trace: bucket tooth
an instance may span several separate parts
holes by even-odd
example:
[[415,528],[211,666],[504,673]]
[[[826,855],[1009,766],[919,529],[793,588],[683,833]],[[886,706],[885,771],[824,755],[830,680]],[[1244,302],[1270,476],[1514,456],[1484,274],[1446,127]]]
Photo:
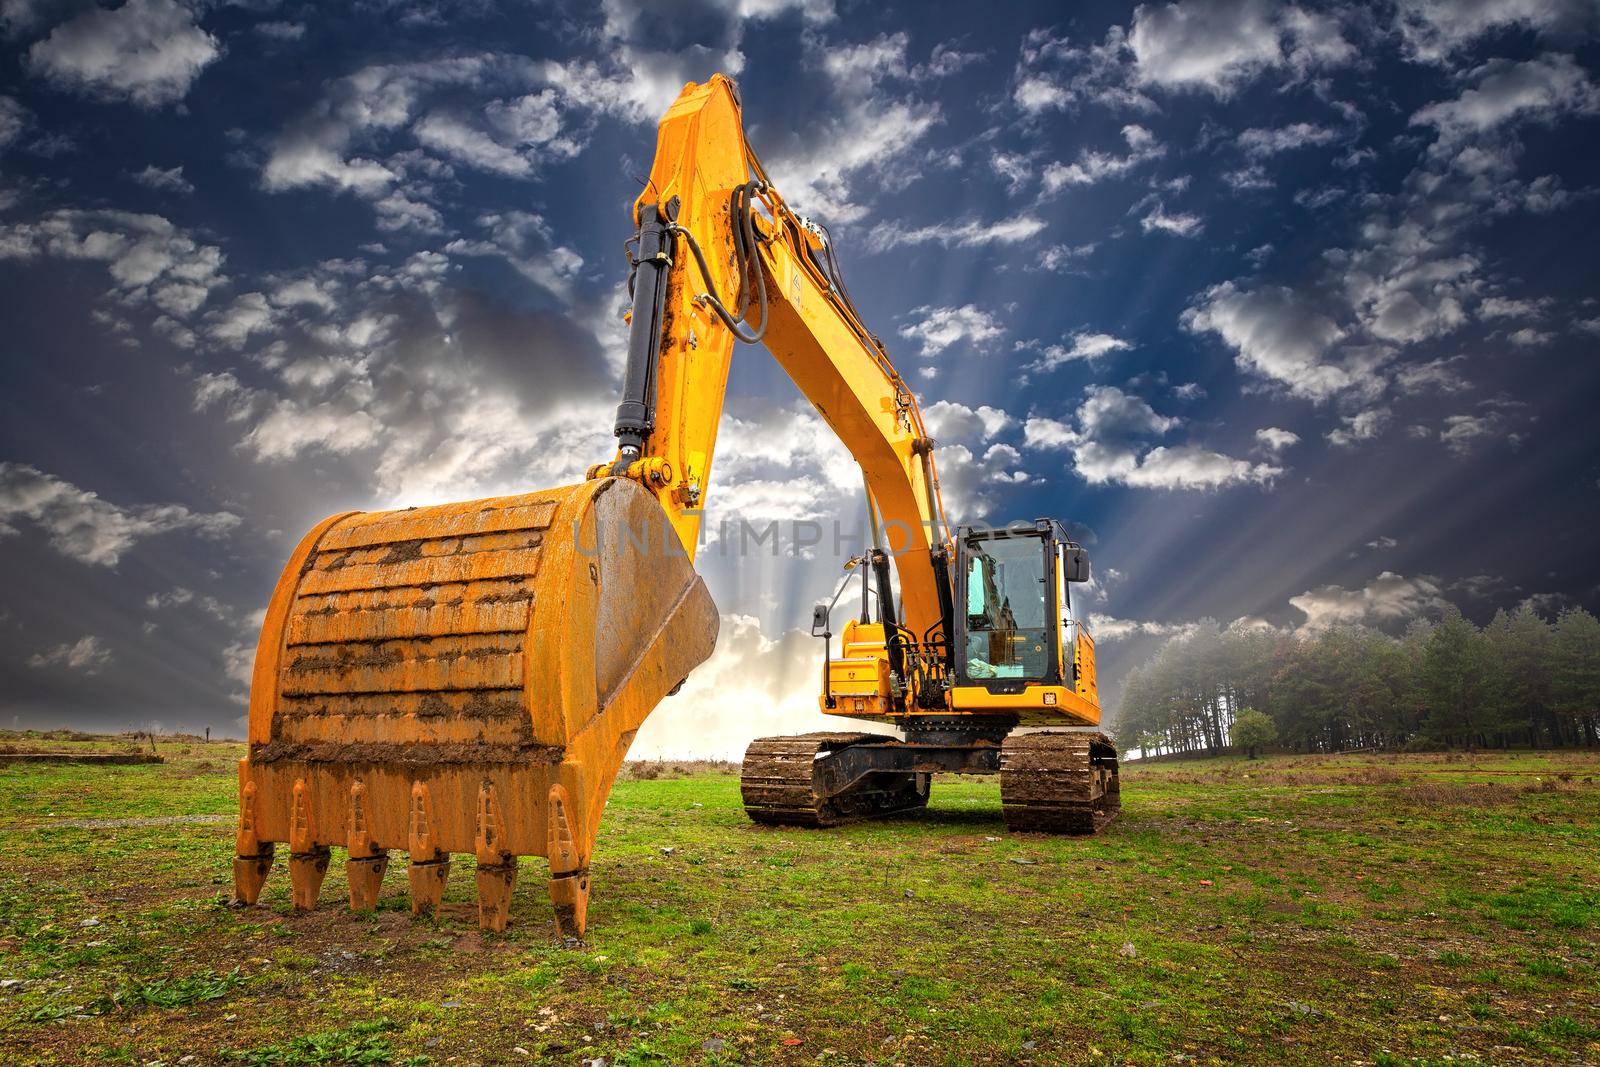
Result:
[[388,852],[375,845],[370,832],[367,791],[364,783],[358,778],[350,787],[347,827],[347,876],[351,911],[373,911],[380,895],[382,881],[388,867]]
[[476,879],[478,894],[480,928],[502,933],[506,926],[517,873],[517,859],[505,849],[506,834],[504,818],[496,788],[492,782],[485,780],[479,785],[475,853],[477,861]]
[[240,815],[236,838],[236,854],[233,864],[235,902],[244,905],[252,905],[256,903],[273,864],[274,850],[273,843],[259,841],[256,826],[257,789],[253,781],[245,781],[240,790]]
[[420,861],[414,858],[409,862],[407,870],[410,890],[411,911],[414,916],[436,915],[441,904],[450,868],[450,860],[446,858],[436,860]]
[[412,915],[417,916],[436,914],[440,906],[450,867],[450,857],[437,848],[433,832],[433,816],[431,794],[426,784],[418,782],[412,785],[408,840],[410,859],[408,870]]
[[586,928],[587,908],[590,886],[588,865],[579,843],[582,839],[576,825],[576,814],[565,786],[558,783],[551,787],[548,799],[548,855],[551,868],[549,891],[555,913],[558,932],[562,937],[582,939]]
[[554,875],[550,881],[550,895],[555,910],[558,934],[565,938],[582,939],[586,928],[587,910],[590,888],[588,868],[581,869],[564,875]]
[[242,905],[252,905],[256,903],[273,865],[273,845],[268,843],[260,847],[261,851],[254,855],[246,856],[236,856],[233,862],[233,877],[236,902]]
[[359,912],[371,911],[376,908],[389,860],[387,853],[381,852],[371,856],[348,858],[346,866],[351,910]]
[[327,845],[316,843],[316,829],[310,799],[310,788],[304,779],[297,779],[293,785],[290,827],[290,858],[289,863],[292,903],[295,910],[311,910],[315,908],[321,886],[329,865],[330,850]]
[[508,922],[510,906],[517,876],[517,865],[514,859],[509,862],[495,866],[479,864],[476,870],[476,882],[478,894],[479,923],[482,929],[494,932],[504,932]]
[[289,864],[292,904],[296,911],[309,911],[315,908],[323,881],[326,875],[330,860],[330,849],[326,846],[320,846],[308,852],[300,853],[291,852]]

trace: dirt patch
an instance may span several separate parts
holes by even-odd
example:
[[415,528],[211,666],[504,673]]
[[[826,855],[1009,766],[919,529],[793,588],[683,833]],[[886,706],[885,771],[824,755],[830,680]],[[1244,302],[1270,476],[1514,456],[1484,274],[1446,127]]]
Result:
[[1562,792],[1565,788],[1553,780],[1545,779],[1540,781],[1519,786],[1498,782],[1421,782],[1405,786],[1395,791],[1397,799],[1406,804],[1419,807],[1473,808],[1509,804],[1523,797]]
[[687,760],[680,761],[660,760],[639,760],[625,762],[618,776],[622,781],[644,781],[681,779],[706,774],[737,774],[740,766],[729,761]]
[[164,816],[119,818],[58,819],[38,820],[18,824],[15,829],[105,829],[131,827],[149,827],[173,825],[210,824],[232,823],[236,817],[230,814],[192,814]]
[[53,752],[49,751],[10,751],[0,753],[0,765],[20,763],[64,763],[118,765],[158,764],[166,762],[162,755],[146,753]]

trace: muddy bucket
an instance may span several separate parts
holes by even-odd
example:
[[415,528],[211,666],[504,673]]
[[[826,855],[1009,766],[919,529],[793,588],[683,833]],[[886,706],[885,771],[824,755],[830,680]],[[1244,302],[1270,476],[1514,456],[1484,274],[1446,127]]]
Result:
[[334,848],[346,849],[350,904],[357,911],[374,907],[391,852],[406,851],[413,912],[438,908],[454,853],[474,857],[481,926],[501,931],[507,920],[519,855],[544,855],[550,862],[550,893],[561,933],[582,936],[589,890],[589,863],[605,801],[639,724],[714,648],[716,607],[653,496],[631,480],[603,479],[538,493],[399,511],[337,514],[318,525],[298,545],[274,592],[263,624],[251,688],[248,755],[239,763],[240,813],[234,874],[236,899],[253,904],[273,864],[275,845],[286,845],[294,907],[313,908]]

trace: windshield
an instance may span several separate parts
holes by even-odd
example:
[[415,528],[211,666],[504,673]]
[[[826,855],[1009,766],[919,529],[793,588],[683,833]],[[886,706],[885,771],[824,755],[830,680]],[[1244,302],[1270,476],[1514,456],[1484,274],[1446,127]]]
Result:
[[1041,679],[1047,675],[1047,642],[1050,634],[1044,547],[1041,537],[1017,537],[968,542],[964,587],[967,631],[965,650],[965,673],[968,678]]

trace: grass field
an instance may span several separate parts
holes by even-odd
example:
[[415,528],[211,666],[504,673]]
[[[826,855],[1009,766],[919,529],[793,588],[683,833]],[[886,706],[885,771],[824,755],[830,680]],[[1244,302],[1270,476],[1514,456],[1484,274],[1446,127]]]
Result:
[[164,745],[161,766],[13,766],[0,769],[0,1062],[238,1064],[741,1063],[1489,1063],[1600,1062],[1600,756],[1541,753],[1167,762],[1126,769],[1123,817],[1093,841],[1005,834],[994,780],[938,780],[927,814],[827,831],[771,830],[746,822],[733,775],[703,772],[619,783],[601,833],[587,946],[555,945],[541,861],[527,860],[507,936],[477,932],[469,861],[458,862],[442,918],[417,922],[407,914],[403,863],[392,864],[381,909],[367,918],[348,914],[338,854],[316,913],[291,914],[282,858],[259,908],[227,907],[236,745]]

